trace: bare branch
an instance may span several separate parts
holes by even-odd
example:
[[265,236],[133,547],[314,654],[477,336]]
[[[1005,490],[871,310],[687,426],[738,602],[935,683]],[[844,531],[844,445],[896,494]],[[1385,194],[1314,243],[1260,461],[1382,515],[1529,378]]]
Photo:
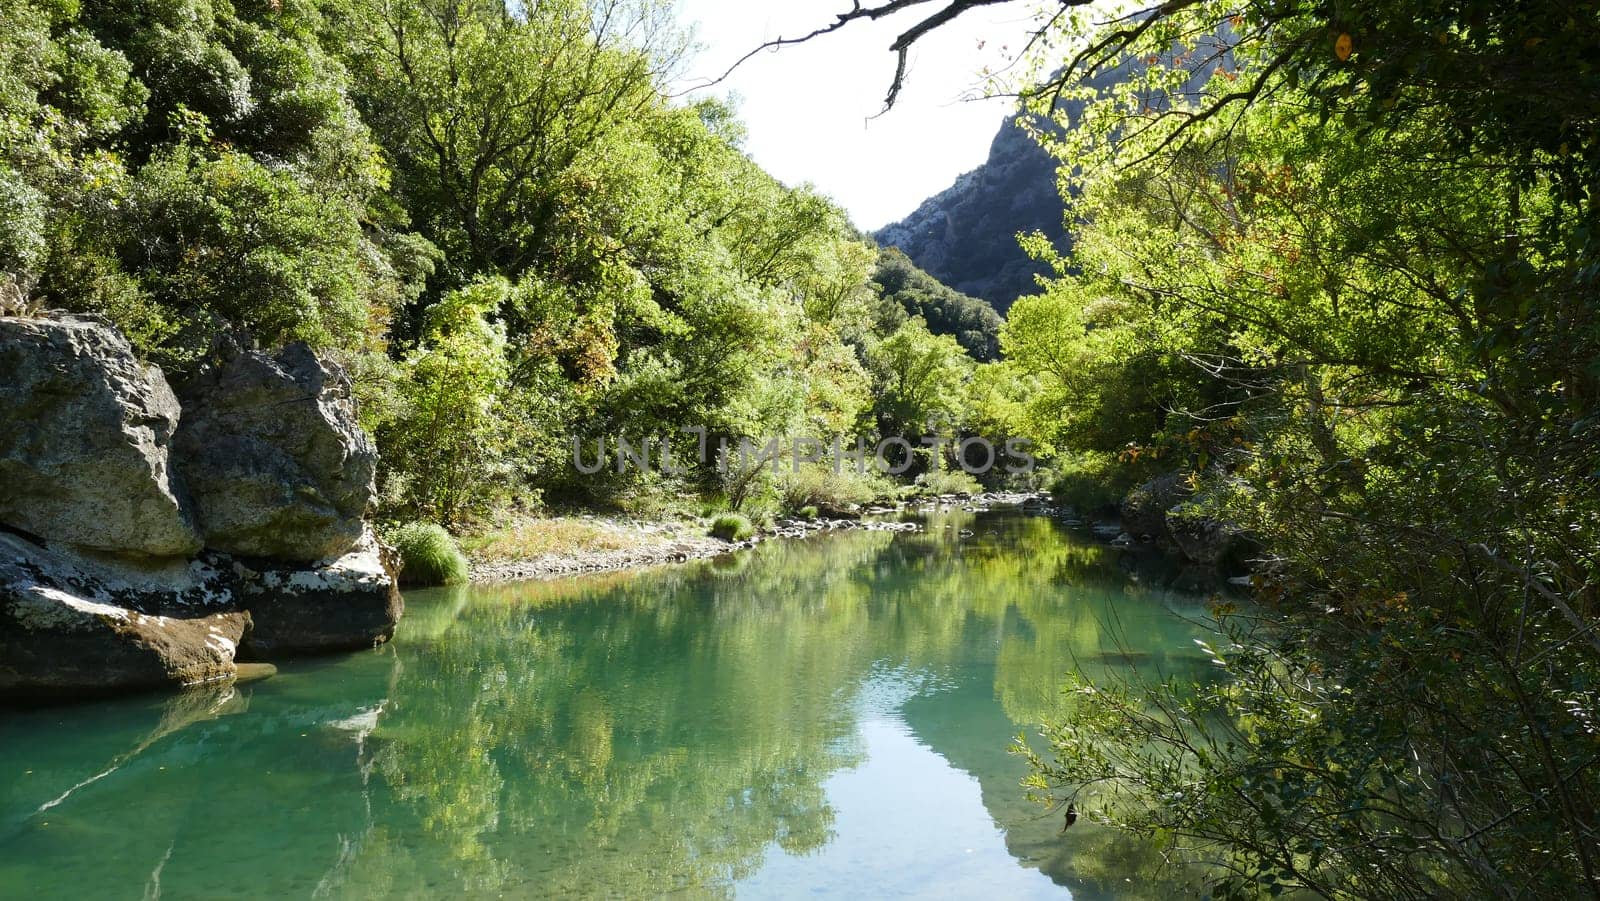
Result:
[[[723,82],[745,63],[761,53],[804,43],[835,32],[855,22],[879,20],[913,8],[931,3],[946,2],[946,6],[900,34],[889,48],[897,57],[896,71],[885,99],[885,110],[893,107],[905,84],[910,50],[916,42],[933,31],[950,23],[960,16],[975,9],[1010,2],[1014,0],[888,0],[876,6],[864,6],[861,0],[852,0],[852,9],[836,15],[835,21],[802,36],[791,38],[780,37],[766,42],[740,57],[722,75],[689,88],[675,96],[712,87]],[[1069,8],[1088,5],[1093,0],[1058,0],[1063,11]],[[1049,21],[1059,21],[1059,13]]]

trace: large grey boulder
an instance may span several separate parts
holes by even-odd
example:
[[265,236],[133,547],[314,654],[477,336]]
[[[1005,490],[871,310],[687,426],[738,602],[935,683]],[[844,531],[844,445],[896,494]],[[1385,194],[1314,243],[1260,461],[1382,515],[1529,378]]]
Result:
[[377,451],[358,423],[349,380],[339,367],[321,362],[307,346],[296,343],[274,356],[234,350],[179,387],[184,413],[175,440],[177,466],[206,546],[229,554],[305,563],[338,557],[352,550],[363,536],[363,518],[374,491]]
[[132,555],[179,556],[196,553],[202,545],[173,488],[168,448],[179,420],[179,405],[161,372],[138,362],[126,340],[114,329],[91,318],[69,316],[51,319],[0,318],[0,523],[53,542]]
[[0,532],[0,702],[47,702],[155,688],[194,685],[233,677],[236,652],[250,626],[249,614],[233,607],[228,589],[234,575],[204,560],[172,561],[150,568],[113,558],[99,559],[42,547],[13,534]]
[[1239,530],[1207,515],[1196,504],[1181,504],[1168,512],[1166,520],[1167,531],[1171,539],[1183,556],[1194,563],[1212,565],[1220,563],[1233,548]]

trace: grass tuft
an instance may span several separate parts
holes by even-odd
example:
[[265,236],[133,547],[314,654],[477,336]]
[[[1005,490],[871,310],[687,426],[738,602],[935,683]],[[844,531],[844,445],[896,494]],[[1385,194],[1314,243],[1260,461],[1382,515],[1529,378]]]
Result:
[[469,564],[451,534],[435,523],[417,522],[408,524],[395,531],[389,538],[399,553],[403,564],[400,580],[403,585],[420,586],[452,585],[465,583],[468,579]]
[[464,544],[474,559],[485,562],[532,560],[547,556],[562,556],[623,549],[640,543],[639,536],[609,523],[570,518],[524,519],[498,531],[464,540]]
[[971,475],[962,470],[941,469],[929,471],[918,477],[917,485],[921,493],[927,496],[972,496],[983,492],[982,485]]
[[755,528],[748,518],[739,514],[724,514],[718,516],[713,522],[709,531],[712,536],[730,542],[743,541],[755,535]]

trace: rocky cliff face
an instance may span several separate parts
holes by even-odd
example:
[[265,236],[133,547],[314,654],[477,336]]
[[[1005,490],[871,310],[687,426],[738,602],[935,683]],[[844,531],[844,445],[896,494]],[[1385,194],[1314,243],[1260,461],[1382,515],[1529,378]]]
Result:
[[276,357],[235,351],[183,388],[182,406],[160,372],[140,364],[116,330],[90,318],[0,319],[0,701],[37,701],[229,679],[238,660],[369,647],[390,638],[402,607],[391,570],[363,517],[371,497],[375,452],[357,422],[347,379],[304,347],[291,347]]
[[921,268],[959,292],[984,299],[1003,314],[1018,297],[1036,292],[1035,276],[1048,270],[1028,257],[1019,246],[1016,235],[1040,230],[1064,250],[1069,240],[1064,225],[1065,207],[1057,191],[1055,160],[1010,117],[993,140],[987,163],[957,179],[954,185],[930,199],[902,221],[883,228],[873,236],[881,245],[897,247]]
[[[1016,236],[1037,231],[1046,235],[1060,252],[1070,251],[1071,237],[1067,229],[1067,206],[1058,189],[1058,162],[1020,126],[1021,116],[1007,118],[993,141],[987,162],[959,178],[951,187],[928,200],[904,220],[881,229],[874,236],[880,245],[898,247],[918,266],[957,291],[986,300],[1004,315],[1018,297],[1039,292],[1034,278],[1049,271],[1022,252]],[[1096,74],[1084,84],[1104,93],[1145,66],[1135,59]],[[1231,56],[1223,55],[1196,69],[1184,92],[1198,92],[1217,67],[1234,65]],[[1063,101],[1056,118],[1074,128],[1085,108],[1082,99]],[[1058,127],[1044,122],[1045,130]]]

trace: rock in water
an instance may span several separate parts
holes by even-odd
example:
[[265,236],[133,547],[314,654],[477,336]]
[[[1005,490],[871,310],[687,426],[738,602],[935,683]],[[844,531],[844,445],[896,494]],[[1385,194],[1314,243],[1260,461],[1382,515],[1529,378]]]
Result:
[[1192,496],[1187,474],[1174,472],[1158,477],[1134,489],[1122,502],[1120,510],[1122,525],[1127,532],[1136,537],[1166,540],[1167,512]]
[[358,423],[349,380],[339,367],[321,362],[306,345],[297,342],[273,357],[253,352],[229,351],[222,360],[179,387],[184,410],[175,441],[178,471],[192,501],[206,547],[236,555],[306,563],[335,558],[350,552],[363,537],[363,517],[373,493],[377,451]]
[[240,582],[235,594],[239,604],[250,612],[253,625],[242,650],[249,659],[275,659],[288,656],[368,649],[391,639],[404,606],[391,568],[384,558],[384,549],[369,529],[351,552],[311,567],[293,567],[262,563],[260,571],[238,566]]
[[268,663],[241,663],[236,665],[236,683],[243,684],[274,678],[278,672],[276,665]]
[[183,385],[184,409],[159,372],[139,364],[125,339],[98,320],[70,316],[51,319],[0,318],[0,701],[38,702],[226,679],[237,675],[236,652],[263,658],[373,647],[391,637],[402,609],[391,559],[362,520],[373,493],[376,451],[358,423],[347,377],[298,344],[273,357],[233,350]]
[[117,553],[162,557],[189,555],[199,550],[202,542],[180,503],[170,477],[169,445],[179,421],[179,404],[161,373],[138,362],[126,340],[112,328],[89,318],[68,316],[54,319],[0,318],[0,519],[1,523],[46,540]]
[[1166,524],[1169,535],[1186,558],[1196,563],[1213,565],[1222,561],[1232,548],[1237,531],[1214,519],[1203,515],[1186,505],[1180,505],[1168,513]]
[[202,561],[172,562],[157,568],[141,568],[120,560],[98,560],[43,548],[10,534],[0,533],[0,701],[56,701],[144,689],[197,684],[232,677],[236,651],[250,623],[249,615],[229,605],[228,575]]

